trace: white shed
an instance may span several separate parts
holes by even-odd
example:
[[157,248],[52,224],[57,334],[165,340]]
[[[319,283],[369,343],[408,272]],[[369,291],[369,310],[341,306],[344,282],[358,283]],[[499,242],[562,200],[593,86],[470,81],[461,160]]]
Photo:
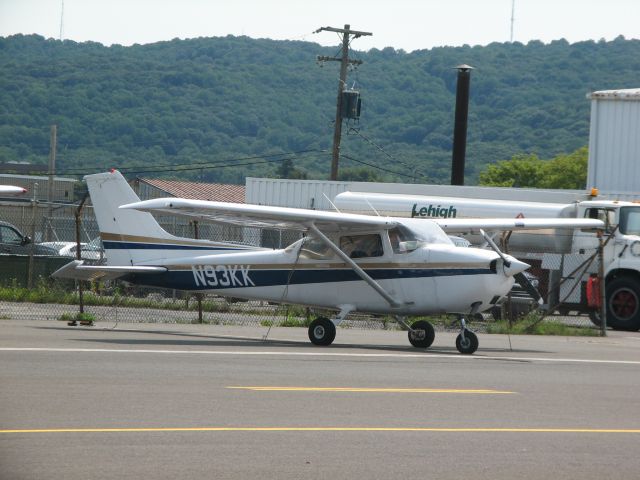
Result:
[[597,91],[586,95],[591,101],[591,115],[587,187],[598,187],[600,193],[623,200],[636,200],[640,198],[640,88],[632,89]]

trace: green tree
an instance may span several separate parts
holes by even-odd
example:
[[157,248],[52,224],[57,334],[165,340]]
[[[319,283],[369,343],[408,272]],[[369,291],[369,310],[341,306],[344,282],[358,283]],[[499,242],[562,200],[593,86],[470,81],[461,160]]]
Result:
[[517,187],[538,187],[540,183],[543,169],[543,162],[536,155],[516,155],[510,160],[500,161],[495,164],[489,165],[485,170],[480,173],[479,185],[484,186]]
[[569,189],[584,189],[586,185],[588,158],[588,150],[586,146],[568,155],[560,155],[551,160],[543,166],[542,177],[540,183],[540,188]]
[[511,160],[503,161],[490,165],[480,173],[480,186],[522,187],[558,189],[584,189],[586,183],[588,156],[587,147],[583,147],[570,154],[559,155],[550,160],[542,160],[534,155],[516,155]]
[[339,180],[344,181],[372,182],[380,182],[384,180],[378,174],[378,173],[369,168],[365,167],[354,167],[352,168],[344,168],[340,169],[338,174]]
[[290,179],[307,179],[307,173],[295,167],[292,160],[289,158],[285,158],[281,163],[276,172],[277,178]]

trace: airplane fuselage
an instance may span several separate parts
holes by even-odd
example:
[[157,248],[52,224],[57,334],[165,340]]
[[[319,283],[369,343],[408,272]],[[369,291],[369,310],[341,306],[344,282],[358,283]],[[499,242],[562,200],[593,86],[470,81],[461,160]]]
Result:
[[234,253],[178,258],[163,262],[168,272],[154,275],[136,274],[127,278],[130,282],[159,287],[199,292],[211,292],[219,295],[299,304],[336,309],[339,305],[350,304],[358,311],[374,313],[389,313],[409,315],[452,312],[468,312],[470,308],[469,298],[482,302],[481,310],[489,308],[512,287],[513,279],[496,270],[497,256],[493,252],[445,245],[435,245],[399,255],[388,252],[380,257],[359,259],[355,262],[400,303],[400,307],[392,307],[358,276],[351,267],[337,258],[322,260],[303,258],[294,249],[246,251]]

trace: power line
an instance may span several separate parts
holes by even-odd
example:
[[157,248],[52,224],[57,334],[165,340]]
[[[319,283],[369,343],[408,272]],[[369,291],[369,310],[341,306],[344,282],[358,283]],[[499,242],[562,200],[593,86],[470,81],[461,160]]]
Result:
[[[353,133],[359,136],[368,143],[373,146],[389,158],[395,162],[405,167],[405,168],[412,169],[411,166],[399,160],[390,154],[382,147],[363,134],[357,129],[351,127],[348,133]],[[429,179],[426,175],[418,174],[416,168],[413,168],[414,174],[409,177],[412,178],[419,177],[428,181]],[[378,166],[373,168],[379,168]]]
[[356,159],[345,154],[341,155],[347,159],[366,166],[395,175],[402,177],[409,178],[415,180],[415,177],[418,176],[425,178],[422,174],[417,174],[417,172],[413,172],[412,174],[400,172],[384,168],[377,165],[360,160]]
[[[219,161],[215,162],[201,162],[185,164],[173,164],[160,166],[148,170],[147,166],[134,166],[119,168],[121,172],[130,174],[134,173],[138,174],[145,173],[174,173],[194,171],[208,169],[208,170],[273,163],[296,159],[298,155],[302,154],[319,153],[327,153],[327,150],[306,150],[300,151],[260,156],[244,157],[233,159],[228,159],[223,162]],[[86,169],[69,169],[69,170],[58,171],[58,175],[71,175],[75,176],[84,175],[88,173]],[[280,158],[271,158],[273,157],[282,157]]]

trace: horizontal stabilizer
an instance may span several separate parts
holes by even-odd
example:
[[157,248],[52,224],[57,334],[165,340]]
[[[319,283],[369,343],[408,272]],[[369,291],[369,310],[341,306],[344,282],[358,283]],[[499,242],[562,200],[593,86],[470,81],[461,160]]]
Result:
[[166,272],[168,268],[156,266],[106,266],[86,265],[80,260],[75,260],[60,268],[52,274],[52,277],[80,280],[111,280],[119,278],[129,274],[141,273],[148,274],[157,274]]

